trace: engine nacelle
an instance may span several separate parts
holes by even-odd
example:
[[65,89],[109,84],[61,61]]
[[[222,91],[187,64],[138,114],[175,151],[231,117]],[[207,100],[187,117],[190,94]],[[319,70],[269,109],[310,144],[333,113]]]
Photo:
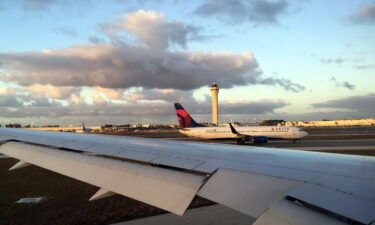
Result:
[[268,137],[266,136],[255,136],[257,137],[253,137],[253,143],[256,144],[263,143],[267,143],[268,141]]

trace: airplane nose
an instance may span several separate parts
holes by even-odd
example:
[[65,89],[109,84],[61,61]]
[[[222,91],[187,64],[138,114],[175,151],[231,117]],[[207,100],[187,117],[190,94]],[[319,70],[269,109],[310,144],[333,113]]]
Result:
[[305,131],[302,131],[302,137],[304,137],[308,135],[309,134]]

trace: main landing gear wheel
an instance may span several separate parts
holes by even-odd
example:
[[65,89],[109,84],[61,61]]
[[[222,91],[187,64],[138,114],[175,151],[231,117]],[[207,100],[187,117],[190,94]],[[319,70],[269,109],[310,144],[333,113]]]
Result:
[[245,140],[243,139],[237,139],[237,144],[240,145],[244,145],[245,144]]

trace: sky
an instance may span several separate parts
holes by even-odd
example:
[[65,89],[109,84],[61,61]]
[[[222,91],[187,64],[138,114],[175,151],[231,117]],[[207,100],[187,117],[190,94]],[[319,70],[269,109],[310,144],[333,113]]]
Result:
[[257,122],[267,119],[283,119],[288,121],[334,119],[375,118],[375,0],[246,0],[213,0],[191,1],[169,0],[105,0],[101,1],[87,0],[1,0],[0,8],[0,124],[15,123],[38,125],[56,124],[63,125],[77,125],[84,121],[89,125],[137,123],[177,123],[172,102],[180,102],[200,122],[211,122],[211,101],[209,87],[213,82],[219,85],[219,119],[221,123],[233,121],[246,122]]

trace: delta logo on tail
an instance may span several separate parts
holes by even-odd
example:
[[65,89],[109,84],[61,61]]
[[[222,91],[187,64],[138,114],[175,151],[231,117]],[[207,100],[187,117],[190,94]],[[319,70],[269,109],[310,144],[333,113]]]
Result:
[[175,108],[180,126],[182,127],[180,128],[200,127],[205,127],[205,126],[196,122],[182,106],[180,103],[174,103]]

